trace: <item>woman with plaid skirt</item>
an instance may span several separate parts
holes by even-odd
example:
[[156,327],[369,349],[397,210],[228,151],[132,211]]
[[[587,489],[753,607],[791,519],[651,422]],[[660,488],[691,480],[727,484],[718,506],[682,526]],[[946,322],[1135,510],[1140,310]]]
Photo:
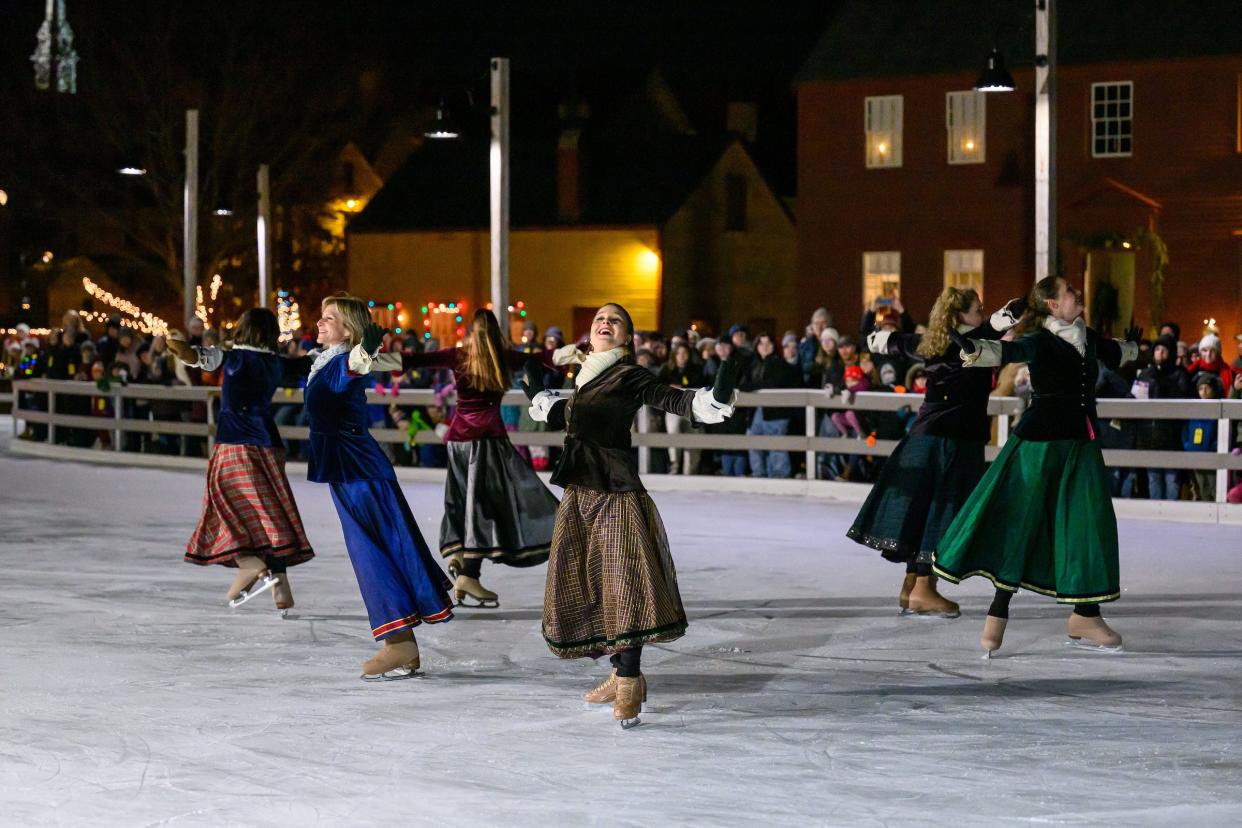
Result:
[[733,413],[735,371],[731,362],[719,372],[715,389],[685,390],[668,386],[636,363],[629,350],[634,324],[622,305],[606,304],[597,312],[591,325],[589,355],[570,346],[557,352],[557,362],[578,364],[573,396],[562,400],[543,388],[543,368],[528,362],[525,380],[533,419],[568,433],[551,482],[565,487],[553,533],[544,600],[543,634],[550,649],[561,658],[610,655],[613,669],[608,678],[584,696],[589,703],[612,703],[614,718],[627,728],[638,723],[638,714],[646,697],[646,683],[639,667],[643,643],[672,641],[683,635],[687,625],[662,520],[640,481],[631,449],[631,427],[638,411],[645,405],[705,423],[719,423]]
[[277,608],[283,612],[294,605],[286,568],[310,560],[314,554],[307,538],[284,469],[284,449],[270,410],[274,393],[284,377],[309,369],[309,361],[285,359],[277,355],[279,328],[275,315],[264,307],[245,311],[234,330],[232,349],[192,346],[181,340],[168,340],[169,349],[185,364],[222,373],[221,406],[214,448],[210,459],[200,521],[186,548],[185,561],[199,565],[219,564],[239,571],[228,591],[229,606],[237,606],[271,588]]
[[909,432],[888,458],[846,537],[880,552],[885,559],[904,565],[907,572],[898,598],[902,616],[956,618],[961,614],[958,605],[938,593],[930,559],[941,537],[986,470],[984,450],[991,433],[987,408],[992,384],[991,373],[965,368],[949,333],[952,329],[974,339],[995,340],[1016,323],[1025,308],[1025,299],[1014,300],[985,320],[978,294],[971,288],[946,287],[932,308],[927,334],[904,333],[889,326],[872,332],[867,339],[871,354],[924,362],[927,375],[926,397]]

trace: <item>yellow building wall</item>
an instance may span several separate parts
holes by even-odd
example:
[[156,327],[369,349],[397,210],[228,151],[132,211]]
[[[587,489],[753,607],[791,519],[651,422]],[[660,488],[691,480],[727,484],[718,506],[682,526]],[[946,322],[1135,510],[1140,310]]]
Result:
[[[694,318],[716,323],[714,334],[736,322],[754,325],[761,319],[775,319],[774,330],[766,331],[778,337],[790,328],[801,334],[807,320],[799,320],[795,280],[797,251],[795,224],[742,146],[734,142],[665,227],[662,239],[664,259],[664,326],[669,330],[684,327]],[[746,179],[746,231],[726,231],[726,180],[735,174]]]
[[[551,325],[561,326],[568,338],[585,331],[573,331],[574,307],[596,307],[608,301],[620,302],[629,310],[638,328],[658,327],[661,284],[659,233],[655,228],[627,228],[561,228],[513,230],[510,237],[510,302],[521,302],[541,332]],[[486,230],[464,230],[350,234],[348,248],[348,287],[352,294],[374,301],[381,312],[391,303],[402,307],[384,322],[411,330],[425,330],[421,308],[429,303],[465,303],[469,314],[489,301],[490,281],[489,237]]]

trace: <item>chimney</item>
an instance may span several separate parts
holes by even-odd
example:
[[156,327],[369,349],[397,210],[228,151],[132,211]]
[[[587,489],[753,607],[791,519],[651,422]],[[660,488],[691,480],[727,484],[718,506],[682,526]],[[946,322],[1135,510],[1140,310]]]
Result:
[[557,196],[558,216],[561,221],[576,222],[581,219],[581,169],[579,145],[581,130],[577,127],[570,127],[562,130],[558,141],[557,152]]
[[757,105],[752,102],[728,102],[726,116],[726,127],[728,132],[738,135],[746,142],[752,144],[756,141],[758,120]]
[[589,110],[585,102],[578,101],[559,105],[558,112],[562,127],[557,146],[557,196],[558,218],[566,222],[576,222],[581,219],[582,207],[582,168],[580,146],[582,122],[588,117]]

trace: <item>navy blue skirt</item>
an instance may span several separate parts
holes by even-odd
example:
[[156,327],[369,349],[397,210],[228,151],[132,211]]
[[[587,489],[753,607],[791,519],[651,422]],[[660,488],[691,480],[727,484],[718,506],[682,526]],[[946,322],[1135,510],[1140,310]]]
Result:
[[374,638],[380,640],[394,633],[425,623],[439,623],[452,619],[451,584],[435,560],[419,529],[397,481],[374,479],[330,483],[331,493],[341,522],[347,549],[368,614]]

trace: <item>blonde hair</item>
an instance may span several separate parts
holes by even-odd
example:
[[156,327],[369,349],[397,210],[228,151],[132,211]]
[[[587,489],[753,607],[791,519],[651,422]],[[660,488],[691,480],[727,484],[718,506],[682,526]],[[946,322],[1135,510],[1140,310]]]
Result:
[[465,346],[464,372],[473,386],[481,391],[505,392],[512,386],[512,379],[505,353],[506,350],[497,319],[490,310],[478,309],[471,320],[471,334]]
[[321,311],[331,305],[335,306],[348,335],[347,342],[351,347],[360,343],[366,326],[372,322],[367,303],[356,297],[342,293],[323,298],[321,305]]
[[930,314],[927,333],[922,338],[916,350],[918,354],[926,358],[935,358],[944,354],[950,342],[949,332],[957,326],[959,314],[967,312],[980,299],[974,289],[949,286],[945,288],[937,299]]

